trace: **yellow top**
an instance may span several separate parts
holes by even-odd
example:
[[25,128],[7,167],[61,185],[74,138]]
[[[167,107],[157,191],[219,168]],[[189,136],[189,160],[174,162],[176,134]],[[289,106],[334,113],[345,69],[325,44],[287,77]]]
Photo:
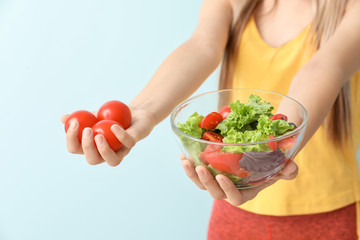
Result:
[[[299,173],[297,178],[291,181],[282,180],[259,193],[257,197],[241,206],[242,209],[259,214],[274,215],[281,216],[285,215],[312,214],[334,210],[356,202],[360,202],[360,183],[358,163],[356,154],[359,146],[360,134],[360,74],[356,73],[351,80],[352,100],[354,117],[353,121],[354,137],[353,145],[349,145],[343,150],[333,145],[325,136],[324,128],[320,127],[300,153],[296,156],[295,161],[299,167]],[[310,51],[306,51],[310,26],[304,29],[297,37],[278,48],[272,47],[265,43],[258,31],[254,17],[252,17],[244,30],[241,41],[232,88],[250,88],[267,90],[287,94],[290,83],[294,76],[311,57]]]

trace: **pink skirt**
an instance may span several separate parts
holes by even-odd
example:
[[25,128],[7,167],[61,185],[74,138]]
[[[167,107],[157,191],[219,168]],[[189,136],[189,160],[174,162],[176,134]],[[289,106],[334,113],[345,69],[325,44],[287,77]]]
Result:
[[252,240],[310,240],[314,239],[319,240],[354,240],[358,239],[356,231],[356,203],[334,211],[323,213],[306,215],[284,216],[277,216],[261,215],[252,213],[233,206],[224,200],[215,200],[213,207],[208,230],[208,240],[237,240],[237,239]]

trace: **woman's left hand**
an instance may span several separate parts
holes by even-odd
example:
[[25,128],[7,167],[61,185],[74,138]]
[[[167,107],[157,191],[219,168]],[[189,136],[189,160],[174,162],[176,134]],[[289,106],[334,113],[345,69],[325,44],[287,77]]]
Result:
[[292,180],[297,176],[298,172],[298,168],[296,164],[292,161],[289,162],[281,172],[280,172],[274,177],[265,183],[257,187],[253,188],[240,190],[236,188],[236,187],[230,179],[224,175],[220,174],[214,178],[211,174],[206,168],[202,166],[198,166],[195,168],[192,162],[185,158],[185,157],[182,153],[180,157],[183,167],[187,175],[200,189],[207,190],[213,198],[218,199],[227,199],[232,205],[236,206],[241,205],[250,200],[256,197],[259,192],[269,186],[273,184],[277,181],[281,179],[288,180]]

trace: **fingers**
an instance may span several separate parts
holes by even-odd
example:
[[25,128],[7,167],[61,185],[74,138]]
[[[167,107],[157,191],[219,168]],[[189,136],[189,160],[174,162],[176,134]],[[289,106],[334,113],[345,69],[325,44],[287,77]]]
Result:
[[183,154],[180,155],[181,162],[186,174],[200,189],[205,190],[207,190],[206,189],[203,184],[202,184],[194,167],[192,163],[188,160],[187,160]]
[[279,179],[290,180],[294,179],[298,174],[298,168],[295,162],[294,161],[290,161],[281,172],[277,176]]
[[78,138],[79,126],[79,124],[77,120],[76,119],[72,119],[69,127],[67,131],[66,138],[67,148],[70,153],[78,154],[82,153],[82,150],[81,145]]
[[89,128],[85,128],[83,132],[82,143],[82,147],[84,155],[86,160],[90,165],[94,165],[99,164],[104,162],[104,161],[98,151],[94,142],[93,133],[92,129],[88,127]]
[[221,174],[220,174],[216,176],[216,179],[220,186],[226,196],[231,205],[237,206],[242,204],[247,201],[246,200],[244,197],[244,196],[241,191],[239,191],[232,181],[227,177]]
[[136,140],[126,132],[123,128],[118,125],[115,124],[111,126],[111,130],[118,139],[125,147],[130,149],[136,144]]
[[[93,130],[90,128],[84,128],[82,136],[82,143],[80,143],[78,139],[79,124],[76,119],[71,121],[70,126],[67,132],[67,147],[69,152],[79,154],[83,153],[87,162],[91,165],[96,165],[105,162],[109,165],[113,167],[119,165],[123,158],[129,153],[130,149],[134,146],[136,142],[134,138],[129,135],[124,129],[117,125],[113,125],[111,129],[117,138],[123,143],[123,147],[116,153],[111,149],[103,135],[99,134],[94,138],[93,134]],[[68,115],[64,115],[61,120],[66,122]]]
[[66,121],[69,116],[67,113],[65,116],[64,114],[61,118],[61,121],[64,125]]
[[93,136],[93,132],[91,128],[85,128],[83,133],[83,137],[82,141],[83,151],[86,159],[89,164],[94,165],[99,164],[105,162],[110,166],[114,167],[120,164],[122,158],[119,158],[115,152],[111,149],[104,136],[100,134],[99,134],[94,137]]
[[268,181],[264,183],[259,186],[252,188],[239,190],[229,178],[221,174],[219,174],[214,178],[210,172],[206,168],[202,166],[197,166],[195,169],[193,165],[182,153],[180,159],[186,174],[200,189],[207,190],[211,196],[217,199],[222,199],[227,198],[230,203],[235,206],[238,206],[256,197],[259,192],[264,189],[270,186],[276,182],[280,179],[289,180],[293,179],[297,176],[298,172],[298,167],[293,161],[289,162],[286,166],[279,174]]
[[109,166],[115,167],[115,166],[119,165],[122,159],[118,158],[117,154],[111,149],[106,140],[104,136],[100,134],[99,134],[95,136],[95,140],[97,148],[101,156]]
[[222,199],[226,197],[226,195],[218,183],[212,175],[205,167],[201,166],[197,166],[196,169],[195,169],[198,175],[201,182],[213,198],[218,199]]

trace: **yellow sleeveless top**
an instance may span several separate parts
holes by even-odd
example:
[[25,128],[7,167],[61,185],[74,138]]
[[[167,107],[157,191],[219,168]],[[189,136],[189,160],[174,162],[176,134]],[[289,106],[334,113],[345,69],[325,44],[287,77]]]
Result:
[[[354,138],[352,144],[341,150],[332,144],[325,135],[324,127],[320,127],[303,149],[296,157],[295,161],[299,167],[299,173],[296,179],[289,181],[282,180],[260,192],[256,198],[240,206],[242,209],[259,214],[282,216],[287,215],[310,214],[319,213],[334,210],[356,202],[360,202],[360,181],[358,164],[356,156],[360,141],[360,74],[358,73],[352,77],[351,82]],[[303,65],[310,59],[312,54],[306,51],[307,37],[310,32],[310,26],[304,29],[297,37],[278,48],[272,47],[265,43],[258,31],[254,17],[252,17],[245,28],[242,36],[236,64],[236,69],[232,85],[233,88],[250,88],[267,90],[287,94],[290,82]]]

